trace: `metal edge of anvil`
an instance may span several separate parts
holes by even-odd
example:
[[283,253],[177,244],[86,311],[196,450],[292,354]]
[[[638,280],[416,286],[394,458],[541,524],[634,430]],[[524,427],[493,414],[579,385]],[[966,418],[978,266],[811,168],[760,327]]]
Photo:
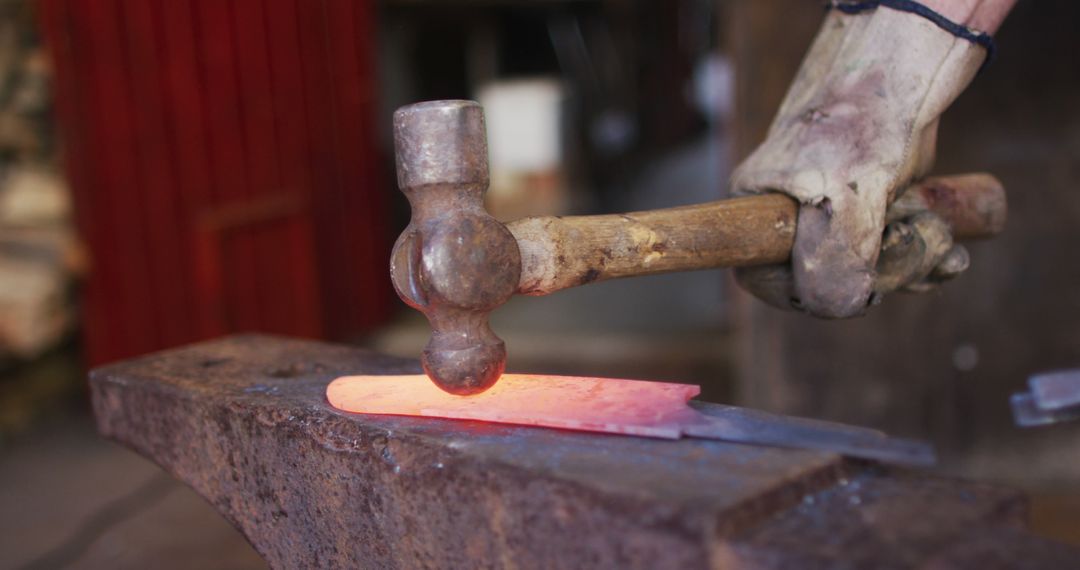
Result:
[[[445,445],[447,430],[468,433],[476,426],[447,420],[388,418],[362,422],[355,416],[331,409],[322,396],[322,389],[335,375],[356,370],[336,370],[316,363],[310,371],[301,370],[300,378],[265,379],[259,386],[318,389],[319,399],[297,412],[316,415],[328,423],[370,431],[369,440],[409,437],[420,448],[418,455],[443,455],[467,468],[511,481],[529,481],[538,477],[570,493],[593,501],[590,508],[608,509],[614,516],[647,513],[685,519],[676,526],[697,536],[691,539],[707,559],[715,541],[746,530],[800,503],[804,497],[830,487],[859,469],[860,462],[846,462],[831,454],[771,449],[768,453],[791,453],[818,458],[811,468],[781,477],[777,484],[719,509],[708,503],[664,504],[655,497],[599,484],[558,466],[539,469],[499,454],[499,445],[489,446],[497,453],[472,445]],[[258,535],[265,530],[257,525],[281,521],[259,519],[258,506],[236,505],[226,492],[213,492],[213,485],[222,483],[229,472],[235,480],[240,467],[206,464],[219,470],[220,480],[180,461],[172,440],[153,442],[154,417],[139,416],[145,405],[124,413],[124,399],[133,404],[145,404],[162,395],[178,399],[175,403],[196,408],[215,396],[216,389],[204,386],[193,391],[182,377],[198,371],[171,369],[176,363],[197,358],[213,363],[222,354],[246,345],[276,345],[279,353],[320,352],[331,360],[378,359],[386,372],[414,372],[416,363],[345,346],[262,335],[240,335],[182,347],[102,367],[91,373],[91,392],[99,431],[154,461],[202,495],[235,525],[271,563],[288,564],[290,559],[271,540],[281,540]],[[287,425],[293,416],[261,418],[256,404],[261,393],[239,383],[230,386],[235,402],[212,402],[226,432],[250,418],[266,426],[287,427],[291,435],[297,426]],[[485,437],[510,439],[594,442],[620,436],[561,433],[539,428],[504,426],[484,429]],[[309,427],[304,433],[332,455],[365,455],[364,450],[324,439]],[[715,442],[654,442],[640,445],[692,445],[699,451],[734,445]],[[296,367],[291,357],[275,360],[275,355],[263,355],[262,366]],[[286,404],[299,404],[304,390],[287,394]],[[161,382],[162,376],[171,374],[181,377]],[[190,417],[192,426],[207,418]]]

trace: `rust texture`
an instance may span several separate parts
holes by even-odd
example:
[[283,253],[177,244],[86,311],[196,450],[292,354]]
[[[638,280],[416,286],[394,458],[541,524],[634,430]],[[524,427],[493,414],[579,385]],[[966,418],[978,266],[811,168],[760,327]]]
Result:
[[986,560],[1052,562],[1076,551],[1032,538],[1022,529],[1023,498],[1013,491],[902,472],[883,472],[869,463],[847,463],[830,454],[694,440],[664,441],[433,419],[350,415],[332,409],[324,398],[326,385],[339,374],[418,373],[419,363],[343,346],[265,336],[237,336],[159,353],[93,371],[91,389],[99,431],[150,458],[197,491],[243,532],[273,568],[704,568],[729,567],[780,568],[805,555],[840,564],[848,554],[841,548],[829,549],[829,539],[857,544],[860,535],[878,539],[859,545],[859,561],[936,561],[946,568],[963,568],[967,559],[943,557],[976,549]]
[[[992,487],[924,477],[910,472],[871,467],[855,475],[841,479],[836,486],[806,496],[799,505],[748,531],[736,530],[723,550],[723,561],[733,567],[766,568],[873,568],[881,570],[915,568],[1075,568],[1080,560],[1080,549],[1033,535],[1026,531],[1027,505],[1019,496],[1008,498]],[[797,533],[799,540],[790,540]]]

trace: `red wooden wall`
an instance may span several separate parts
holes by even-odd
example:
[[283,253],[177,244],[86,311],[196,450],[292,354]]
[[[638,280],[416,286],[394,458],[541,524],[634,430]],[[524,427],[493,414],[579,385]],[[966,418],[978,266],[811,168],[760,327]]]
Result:
[[318,337],[342,337],[379,323],[394,306],[388,276],[387,192],[378,176],[373,123],[373,6],[363,0],[39,0],[39,16],[55,66],[57,111],[80,231],[90,250],[92,270],[83,291],[87,359],[93,364],[234,331],[261,331]]

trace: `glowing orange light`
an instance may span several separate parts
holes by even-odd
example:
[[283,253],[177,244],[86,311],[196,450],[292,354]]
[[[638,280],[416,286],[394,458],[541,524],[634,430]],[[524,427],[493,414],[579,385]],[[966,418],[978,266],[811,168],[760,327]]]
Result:
[[350,376],[336,379],[327,387],[327,398],[334,407],[349,412],[478,420],[490,422],[551,427],[584,431],[628,434],[673,439],[679,438],[681,433],[680,420],[695,413],[685,405],[687,401],[700,393],[700,387],[693,385],[604,378],[514,374],[505,374],[494,387],[483,393],[471,396],[455,396],[440,390],[424,375],[370,376]]

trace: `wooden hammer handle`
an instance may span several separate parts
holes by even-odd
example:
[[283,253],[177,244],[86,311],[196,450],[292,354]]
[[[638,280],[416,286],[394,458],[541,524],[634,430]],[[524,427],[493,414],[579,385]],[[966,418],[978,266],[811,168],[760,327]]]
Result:
[[[690,270],[787,262],[796,233],[797,205],[794,200],[782,194],[767,194],[666,209],[611,215],[525,218],[506,225],[518,242],[523,265],[517,293],[543,296],[562,289],[607,279]],[[1004,189],[998,180],[988,174],[980,173],[927,179],[907,189],[891,206],[886,219],[892,221],[929,209],[949,222],[957,239],[990,237],[1002,231],[1007,211]]]

